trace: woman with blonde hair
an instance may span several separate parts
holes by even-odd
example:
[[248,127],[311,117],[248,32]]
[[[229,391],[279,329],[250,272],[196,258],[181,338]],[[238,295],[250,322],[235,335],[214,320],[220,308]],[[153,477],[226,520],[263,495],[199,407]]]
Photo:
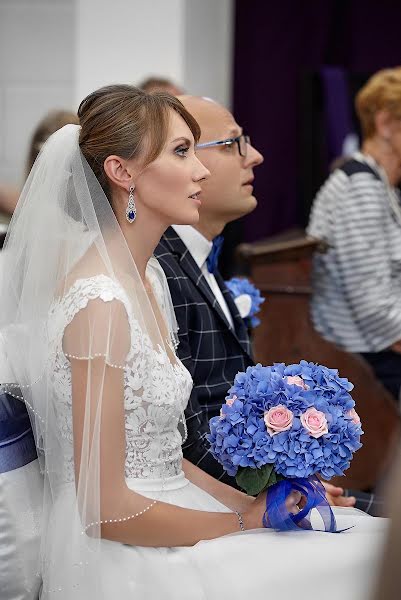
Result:
[[363,137],[361,149],[332,173],[315,198],[307,231],[309,235],[327,243],[327,252],[316,255],[314,263],[314,287],[312,305],[312,317],[315,328],[327,339],[350,352],[361,354],[370,364],[378,377],[398,402],[401,383],[401,209],[399,192],[396,186],[401,181],[401,67],[380,71],[372,76],[356,96],[356,111],[361,123]]

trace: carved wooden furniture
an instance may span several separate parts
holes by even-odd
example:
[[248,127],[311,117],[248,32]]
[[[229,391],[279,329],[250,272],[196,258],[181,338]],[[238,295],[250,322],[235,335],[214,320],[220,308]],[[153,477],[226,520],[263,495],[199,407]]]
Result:
[[311,291],[311,265],[314,252],[324,250],[318,242],[302,235],[293,240],[260,242],[253,244],[244,244],[239,247],[239,255],[249,263],[251,278],[266,299],[260,314],[261,325],[254,330],[253,341],[256,361],[267,365],[276,362],[292,363],[304,359],[338,369],[341,375],[350,379],[355,385],[352,395],[356,402],[356,408],[361,417],[365,434],[362,438],[363,447],[357,452],[345,479],[341,477],[341,485],[362,489],[373,488],[386,469],[391,450],[398,439],[400,430],[399,415],[395,400],[375,377],[369,365],[358,355],[348,353],[322,338],[314,329],[309,314]]

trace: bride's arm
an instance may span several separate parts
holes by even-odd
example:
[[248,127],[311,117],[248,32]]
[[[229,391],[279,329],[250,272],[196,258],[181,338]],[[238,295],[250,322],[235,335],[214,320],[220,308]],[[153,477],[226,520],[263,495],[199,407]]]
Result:
[[[151,500],[129,489],[125,480],[125,438],[123,370],[107,365],[102,357],[89,360],[71,360],[72,380],[74,455],[77,488],[79,498],[92,498],[95,505],[99,502],[99,520],[104,521],[126,518],[144,511],[141,515],[116,523],[102,523],[101,537],[127,544],[145,546],[191,546],[202,540],[216,538],[239,530],[239,523],[236,514],[205,512],[182,508],[159,501],[148,510]],[[264,496],[253,503],[249,510],[243,514],[245,529],[261,527],[264,508]],[[97,463],[98,457],[100,468],[100,484],[95,476],[90,476],[90,464]],[[99,485],[99,499],[93,486]],[[90,454],[98,448],[99,456]],[[92,506],[87,507],[89,514],[93,513]],[[100,423],[99,439],[96,433]]]
[[183,470],[187,479],[197,486],[205,491],[231,510],[242,512],[248,510],[254,501],[254,498],[228,485],[217,480],[186,459],[183,459]]

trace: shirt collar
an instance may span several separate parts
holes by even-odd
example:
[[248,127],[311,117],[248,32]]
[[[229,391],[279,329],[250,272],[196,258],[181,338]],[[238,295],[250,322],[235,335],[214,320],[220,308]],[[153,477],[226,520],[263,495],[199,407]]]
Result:
[[198,266],[201,269],[205,262],[212,248],[212,242],[208,240],[198,231],[193,227],[189,225],[173,225],[172,227],[179,236],[187,248]]

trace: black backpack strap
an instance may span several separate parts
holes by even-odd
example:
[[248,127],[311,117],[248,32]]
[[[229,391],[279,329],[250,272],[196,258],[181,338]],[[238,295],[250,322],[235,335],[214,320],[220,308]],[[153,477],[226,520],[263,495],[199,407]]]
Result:
[[380,180],[380,176],[371,166],[364,162],[361,162],[355,159],[351,158],[351,159],[344,163],[339,169],[345,173],[348,177],[354,174],[359,173],[369,173],[373,175],[376,179]]

